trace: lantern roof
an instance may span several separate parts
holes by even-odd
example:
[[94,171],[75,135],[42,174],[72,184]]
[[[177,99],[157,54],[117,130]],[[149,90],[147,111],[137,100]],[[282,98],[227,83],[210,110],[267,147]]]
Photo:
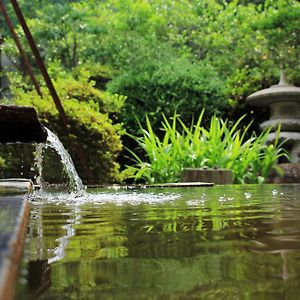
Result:
[[248,96],[246,100],[250,105],[257,106],[268,106],[268,104],[276,102],[289,101],[300,102],[300,88],[295,86],[288,83],[286,78],[284,72],[281,72],[280,80],[279,83],[270,87],[256,92]]

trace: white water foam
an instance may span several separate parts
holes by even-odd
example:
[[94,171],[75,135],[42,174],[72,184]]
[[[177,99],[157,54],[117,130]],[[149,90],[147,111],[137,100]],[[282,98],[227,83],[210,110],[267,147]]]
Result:
[[73,206],[79,206],[90,203],[96,204],[100,204],[111,203],[117,205],[125,205],[123,204],[138,205],[144,203],[153,204],[173,201],[180,198],[182,196],[177,193],[161,193],[134,191],[108,192],[104,190],[98,190],[97,193],[93,193],[85,192],[84,195],[79,195],[75,193],[49,193],[45,192],[41,193],[37,192],[33,193],[31,197],[32,201],[35,201],[51,203],[62,204]]

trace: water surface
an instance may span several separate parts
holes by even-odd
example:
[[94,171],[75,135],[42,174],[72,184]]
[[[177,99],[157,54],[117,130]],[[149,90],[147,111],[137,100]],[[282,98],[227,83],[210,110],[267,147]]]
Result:
[[65,195],[32,201],[30,226],[21,275],[19,280],[16,299],[269,299],[300,299],[300,185],[246,185],[244,186],[218,186],[211,188],[189,188],[122,190],[105,191],[101,190],[89,190],[86,197],[75,198]]

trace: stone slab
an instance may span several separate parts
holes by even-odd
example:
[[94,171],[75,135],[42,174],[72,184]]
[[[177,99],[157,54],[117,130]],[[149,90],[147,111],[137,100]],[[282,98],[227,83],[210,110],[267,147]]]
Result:
[[88,188],[99,188],[116,189],[120,188],[121,189],[130,189],[149,188],[153,188],[160,187],[164,188],[179,187],[209,187],[214,186],[214,183],[208,182],[177,182],[179,183],[175,183],[149,184],[138,184],[118,185],[88,185]]
[[0,300],[10,300],[14,299],[15,285],[18,275],[19,264],[22,256],[24,240],[26,235],[29,212],[29,205],[27,197],[28,193],[32,188],[32,183],[27,180],[9,179],[11,180],[1,180],[0,183]]
[[214,183],[208,182],[179,182],[177,183],[171,183],[157,184],[153,184],[143,185],[146,187],[167,187],[165,188],[172,187],[205,187],[214,186]]
[[26,179],[23,179],[11,178],[9,179],[0,179],[0,194],[1,196],[5,195],[9,195],[24,194],[31,192],[33,188],[33,184],[30,180]]

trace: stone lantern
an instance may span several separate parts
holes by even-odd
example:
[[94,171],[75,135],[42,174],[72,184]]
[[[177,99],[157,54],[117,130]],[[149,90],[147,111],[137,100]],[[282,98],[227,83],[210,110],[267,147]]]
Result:
[[273,142],[276,137],[276,131],[279,125],[281,126],[280,136],[280,140],[286,140],[285,146],[291,155],[291,163],[300,163],[300,88],[290,84],[286,81],[283,71],[279,83],[268,88],[256,92],[247,97],[247,103],[254,106],[261,107],[270,107],[270,119],[260,124],[261,128],[272,127],[271,131],[268,137],[268,142]]

